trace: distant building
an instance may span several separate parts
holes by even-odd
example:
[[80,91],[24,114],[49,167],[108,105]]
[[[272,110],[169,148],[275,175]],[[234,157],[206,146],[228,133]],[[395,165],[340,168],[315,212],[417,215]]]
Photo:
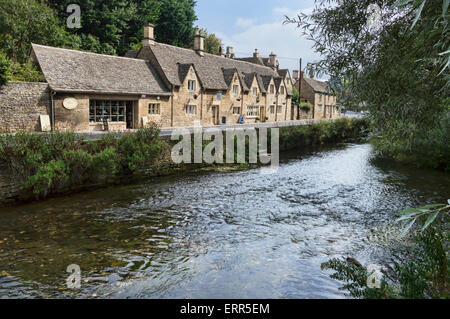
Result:
[[328,83],[314,79],[314,73],[310,71],[310,76],[309,78],[305,76],[304,72],[301,72],[302,77],[300,89],[300,79],[296,76],[299,75],[298,71],[294,71],[296,77],[294,86],[300,91],[300,96],[307,100],[312,105],[313,109],[312,111],[314,119],[326,119],[337,118],[341,116],[341,112],[336,101],[336,96]]

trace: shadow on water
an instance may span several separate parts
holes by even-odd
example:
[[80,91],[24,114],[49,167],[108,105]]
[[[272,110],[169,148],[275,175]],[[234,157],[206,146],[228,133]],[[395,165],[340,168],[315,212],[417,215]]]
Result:
[[[395,211],[419,204],[445,201],[450,193],[450,176],[440,173],[395,166],[371,161],[372,149],[370,145],[347,144],[326,149],[284,154],[278,172],[271,175],[260,174],[259,169],[234,172],[210,172],[160,178],[138,184],[114,187],[44,201],[0,210],[0,297],[91,297],[172,298],[339,298],[346,297],[338,289],[339,285],[320,270],[320,264],[330,258],[350,255],[365,263],[382,261],[384,248],[371,238],[378,228],[392,223]],[[73,263],[82,268],[82,288],[75,291],[66,289],[66,267]]]

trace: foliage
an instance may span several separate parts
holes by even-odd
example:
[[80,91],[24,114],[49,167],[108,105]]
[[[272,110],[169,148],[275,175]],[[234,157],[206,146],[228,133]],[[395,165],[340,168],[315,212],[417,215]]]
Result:
[[343,118],[333,121],[325,121],[315,122],[308,125],[289,127],[284,127],[280,129],[280,150],[286,150],[295,149],[303,146],[316,145],[321,145],[345,140],[353,138],[353,139],[366,137],[371,129],[371,122],[367,119],[353,119]]
[[72,133],[55,133],[46,135],[23,133],[18,133],[14,135],[1,135],[0,140],[0,160],[6,167],[18,180],[23,182],[24,187],[39,197],[45,197],[49,194],[64,191],[71,188],[93,183],[103,183],[109,179],[132,174],[149,169],[164,157],[168,152],[167,144],[159,138],[159,131],[153,127],[139,129],[135,134],[126,134],[121,137],[111,134],[104,136],[101,140],[91,141],[86,141]]
[[322,269],[330,269],[335,272],[329,277],[346,283],[341,289],[349,292],[352,297],[370,299],[425,299],[429,298],[438,299],[447,299],[450,295],[448,284],[450,277],[450,262],[448,254],[449,235],[448,230],[448,212],[450,208],[450,199],[448,205],[430,205],[415,209],[407,209],[398,213],[404,216],[398,221],[409,220],[406,227],[401,232],[399,239],[403,239],[413,226],[415,222],[421,218],[425,217],[421,230],[412,237],[413,245],[408,246],[400,257],[400,261],[394,259],[393,266],[387,265],[382,271],[384,277],[381,281],[381,287],[377,289],[367,287],[368,270],[359,263],[350,258],[345,260],[333,259],[322,265]]
[[160,16],[157,24],[155,30],[156,39],[160,42],[181,47],[190,48],[193,40],[194,30],[194,23],[197,19],[194,8],[196,4],[196,0],[161,0]]
[[[332,79],[337,79],[345,84],[343,91],[350,96],[357,106],[359,100],[366,105],[375,124],[376,132],[382,142],[376,145],[379,152],[384,155],[402,160],[406,159],[419,160],[418,164],[442,168],[443,164],[413,155],[420,153],[424,144],[430,141],[430,136],[436,137],[432,144],[436,152],[448,157],[448,141],[450,102],[450,69],[449,60],[450,36],[448,0],[425,0],[403,1],[399,5],[396,0],[361,0],[339,1],[317,0],[317,6],[310,15],[300,14],[295,18],[287,18],[286,23],[295,23],[305,35],[314,41],[316,50],[325,58],[314,66],[317,71],[330,74]],[[381,23],[379,29],[369,27],[367,8],[376,3],[381,9]]]
[[1,51],[0,52],[0,86],[7,84],[10,79],[11,75],[11,62],[7,55]]
[[7,0],[0,0],[0,49],[4,51],[12,61],[22,64],[27,63],[31,42],[46,45],[64,47],[70,47],[74,39],[71,35],[66,32],[61,22],[55,13],[55,11],[48,6],[45,1],[35,0],[17,0],[13,1]]
[[300,94],[299,90],[295,87],[293,89],[293,93],[292,102],[293,104],[298,105],[300,104]]
[[206,53],[217,55],[220,53],[220,48],[222,47],[223,49],[223,44],[221,39],[217,38],[215,34],[209,34],[207,30],[205,29],[201,29],[199,33],[205,37],[204,44],[204,49]]
[[43,74],[38,67],[34,64],[30,62],[28,62],[22,65],[16,62],[15,62],[13,63],[12,64],[12,70],[11,81],[16,81],[39,82],[45,82],[45,78]]
[[450,198],[448,201],[448,205],[444,204],[438,204],[428,205],[423,207],[417,208],[410,208],[397,213],[403,216],[396,221],[399,222],[406,222],[406,226],[402,232],[399,238],[403,238],[419,219],[426,217],[427,218],[421,230],[424,231],[437,219],[440,214],[448,214],[450,211]]
[[[79,36],[81,42],[80,48],[89,51],[99,53],[115,55],[124,55],[133,45],[142,41],[143,30],[143,26],[149,22],[156,23],[159,17],[160,1],[154,0],[80,0],[76,2],[80,6],[81,12],[81,29],[67,30],[73,34]],[[61,21],[65,23],[68,17],[72,13],[67,13],[66,9],[68,5],[75,2],[72,0],[49,0],[49,5],[56,10]]]
[[311,103],[302,101],[299,105],[301,109],[309,112],[310,111],[314,108],[313,107]]

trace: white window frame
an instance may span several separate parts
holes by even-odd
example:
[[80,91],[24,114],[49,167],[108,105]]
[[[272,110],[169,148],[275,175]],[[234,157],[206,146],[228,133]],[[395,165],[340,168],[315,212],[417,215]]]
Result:
[[233,94],[235,95],[239,95],[239,85],[233,85]]
[[253,89],[252,87],[253,96],[255,96],[255,98],[258,94],[258,89],[254,87]]
[[280,89],[281,94],[285,94],[285,90],[284,86],[281,86]]
[[275,92],[275,87],[272,83],[270,86],[270,94],[274,94]]
[[92,99],[89,103],[89,120],[91,124],[102,123],[105,117],[109,122],[122,123],[126,122],[126,101],[108,100],[96,100]]
[[151,115],[160,115],[160,103],[149,103],[148,114]]
[[194,80],[188,80],[188,91],[194,92],[196,89],[196,81]]
[[241,113],[241,107],[239,106],[235,106],[234,108],[233,106],[232,113],[234,115],[240,115]]
[[197,113],[196,105],[185,105],[185,114],[188,116],[195,116]]
[[282,105],[277,105],[277,114],[281,114],[282,112]]
[[255,118],[259,117],[259,113],[260,107],[258,106],[254,106],[252,105],[247,107],[247,118]]
[[270,114],[275,114],[275,105],[271,105],[270,108]]

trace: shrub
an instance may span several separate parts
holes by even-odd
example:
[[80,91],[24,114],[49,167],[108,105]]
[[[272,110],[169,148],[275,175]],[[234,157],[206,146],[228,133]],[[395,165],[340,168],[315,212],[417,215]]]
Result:
[[0,51],[0,86],[5,85],[7,84],[10,79],[12,66],[11,62],[5,53],[4,53]]

